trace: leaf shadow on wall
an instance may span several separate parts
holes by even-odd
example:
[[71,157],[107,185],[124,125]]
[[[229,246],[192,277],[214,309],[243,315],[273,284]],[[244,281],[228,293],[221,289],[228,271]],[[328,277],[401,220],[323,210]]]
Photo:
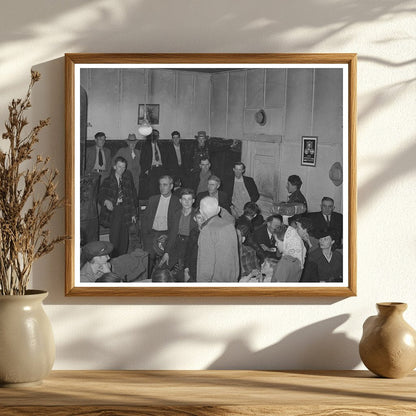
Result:
[[335,332],[338,327],[342,325],[350,318],[349,314],[338,315],[306,326],[293,332],[274,344],[257,351],[249,347],[255,328],[249,325],[241,325],[237,334],[223,336],[204,331],[180,319],[182,312],[175,316],[168,313],[146,320],[142,326],[139,322],[135,327],[123,328],[119,314],[114,314],[114,323],[110,314],[106,324],[110,328],[117,328],[109,338],[107,333],[109,329],[103,328],[100,314],[90,313],[88,321],[78,319],[78,314],[82,315],[82,310],[68,312],[57,311],[55,318],[59,322],[59,326],[72,333],[71,342],[65,342],[65,336],[57,337],[57,358],[62,366],[74,361],[80,369],[151,369],[160,368],[173,369],[186,363],[187,368],[200,367],[201,350],[205,361],[214,354],[211,346],[220,344],[224,346],[224,352],[203,368],[210,370],[235,369],[280,370],[291,369],[316,370],[353,368],[360,363],[358,351],[358,343],[343,332]]
[[299,368],[306,370],[321,369],[338,369],[353,368],[361,362],[358,353],[358,343],[354,340],[347,337],[345,333],[335,333],[336,328],[346,322],[350,316],[349,314],[342,314],[312,324],[297,330],[286,336],[279,342],[263,349],[254,352],[248,345],[248,336],[237,338],[228,343],[222,355],[210,364],[207,369],[268,369],[272,368],[281,370]]
[[20,84],[11,63],[18,62],[20,70],[41,61],[45,57],[61,56],[63,52],[130,53],[134,50],[142,53],[189,52],[245,52],[249,51],[266,52],[271,50],[285,52],[297,52],[320,51],[321,44],[339,35],[339,42],[345,44],[352,36],[348,29],[369,23],[415,12],[411,0],[392,0],[338,2],[336,7],[330,7],[324,1],[310,0],[306,3],[302,0],[262,0],[261,7],[255,2],[245,1],[243,7],[236,8],[233,2],[211,2],[190,2],[186,0],[177,0],[174,7],[166,7],[165,0],[156,0],[144,3],[133,0],[114,2],[106,0],[72,0],[68,2],[52,2],[48,0],[38,0],[35,7],[22,7],[19,2],[10,2],[0,17],[0,64],[7,65],[8,77],[3,77],[6,81],[0,84],[0,96]]

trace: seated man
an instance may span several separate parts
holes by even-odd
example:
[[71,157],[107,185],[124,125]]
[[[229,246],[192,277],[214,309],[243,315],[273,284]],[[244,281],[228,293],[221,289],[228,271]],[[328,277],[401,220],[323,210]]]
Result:
[[313,212],[308,215],[312,222],[312,235],[317,236],[322,230],[330,228],[333,229],[337,232],[337,239],[335,243],[335,248],[342,248],[343,226],[343,215],[334,211],[335,206],[332,198],[326,196],[321,199],[321,210],[318,212]]
[[81,282],[130,282],[144,279],[147,271],[147,253],[138,248],[130,253],[126,254],[110,259],[110,254],[113,250],[113,246],[110,242],[104,241],[95,241],[87,244],[82,248],[81,257]]
[[198,193],[195,204],[198,209],[200,202],[204,197],[209,196],[213,197],[217,199],[220,206],[230,212],[230,202],[227,194],[223,191],[219,190],[220,185],[221,187],[221,182],[220,178],[215,175],[211,175],[208,179],[207,190],[203,192]]
[[218,216],[220,209],[217,199],[208,196],[202,199],[200,205],[200,211],[205,219],[205,221],[200,232],[198,244],[197,282],[237,282],[239,275],[239,265],[238,244],[236,231],[233,224]]
[[149,253],[149,264],[148,271],[150,277],[153,270],[154,264],[156,258],[155,243],[160,236],[167,235],[174,222],[174,214],[181,206],[178,198],[174,195],[172,195],[173,183],[173,179],[169,176],[162,176],[159,181],[160,194],[151,196],[147,207],[143,214],[142,225],[142,234],[144,250]]
[[253,276],[253,271],[257,271],[256,275],[260,273],[260,264],[256,254],[256,250],[246,243],[247,239],[250,235],[249,231],[249,227],[243,224],[236,227],[239,244],[240,262],[240,281],[242,277]]
[[184,282],[184,266],[186,253],[188,246],[188,242],[193,229],[198,227],[198,225],[194,218],[195,214],[195,211],[192,206],[195,200],[193,190],[189,188],[183,188],[180,197],[181,208],[178,208],[174,213],[172,225],[169,230],[168,237],[165,246],[164,253],[160,262],[159,267],[166,265],[173,275],[175,281]]
[[266,219],[266,223],[261,226],[256,230],[254,231],[253,236],[254,241],[261,247],[261,250],[257,252],[260,262],[263,263],[265,258],[269,257],[279,259],[281,256],[277,249],[276,243],[277,241],[275,234],[276,232],[283,223],[283,217],[279,214],[273,214]]
[[260,196],[257,187],[253,178],[244,175],[245,171],[245,165],[241,162],[235,162],[233,170],[235,176],[224,184],[224,190],[231,200],[232,205],[231,206],[232,214],[237,218],[243,215],[244,206],[248,202],[257,202]]
[[111,273],[111,266],[109,262],[110,257],[109,255],[113,250],[113,246],[110,242],[104,241],[96,241],[86,244],[82,249],[81,255],[82,257],[81,264],[83,264],[80,271],[80,283],[95,282],[105,274]]

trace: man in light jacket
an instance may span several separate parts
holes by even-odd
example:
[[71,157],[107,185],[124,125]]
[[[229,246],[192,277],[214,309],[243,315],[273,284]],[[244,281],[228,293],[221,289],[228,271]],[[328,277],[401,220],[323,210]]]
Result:
[[229,283],[238,281],[239,271],[239,266],[238,243],[236,231],[233,223],[225,217],[218,216],[221,210],[218,204],[218,199],[209,196],[202,199],[200,203],[200,211],[206,220],[202,227],[199,237],[198,244],[197,282],[224,282]]

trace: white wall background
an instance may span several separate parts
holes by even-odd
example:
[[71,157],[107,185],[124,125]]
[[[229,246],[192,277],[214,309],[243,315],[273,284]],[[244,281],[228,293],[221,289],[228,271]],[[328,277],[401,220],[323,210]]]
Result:
[[[64,52],[358,52],[358,130],[357,134],[358,190],[358,297],[345,299],[333,298],[244,298],[238,299],[170,298],[64,298],[64,248],[60,247],[37,263],[33,273],[33,286],[50,291],[45,307],[54,327],[57,349],[55,369],[225,369],[229,368],[304,369],[339,369],[362,368],[357,351],[364,319],[375,312],[375,303],[379,301],[403,301],[410,305],[404,317],[416,328],[416,229],[414,212],[416,207],[416,119],[415,115],[416,93],[416,8],[413,0],[292,0],[224,1],[154,0],[150,2],[130,0],[69,0],[62,2],[51,0],[3,2],[0,21],[0,121],[5,119],[9,100],[24,95],[32,67],[42,72],[42,80],[36,87],[33,99],[33,119],[52,117],[53,124],[42,132],[39,152],[52,155],[55,166],[64,173]],[[53,227],[63,234],[63,211],[54,220]]]

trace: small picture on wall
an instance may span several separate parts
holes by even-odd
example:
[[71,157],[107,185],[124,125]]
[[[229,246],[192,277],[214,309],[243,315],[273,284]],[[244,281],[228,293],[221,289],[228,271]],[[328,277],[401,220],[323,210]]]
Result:
[[159,123],[159,113],[160,105],[158,104],[139,104],[138,119],[138,124],[142,121],[144,120],[146,114],[147,121],[151,124],[154,125],[158,125]]
[[302,143],[301,147],[302,151],[301,156],[301,166],[316,166],[317,149],[317,145],[318,137],[316,136],[302,136]]

